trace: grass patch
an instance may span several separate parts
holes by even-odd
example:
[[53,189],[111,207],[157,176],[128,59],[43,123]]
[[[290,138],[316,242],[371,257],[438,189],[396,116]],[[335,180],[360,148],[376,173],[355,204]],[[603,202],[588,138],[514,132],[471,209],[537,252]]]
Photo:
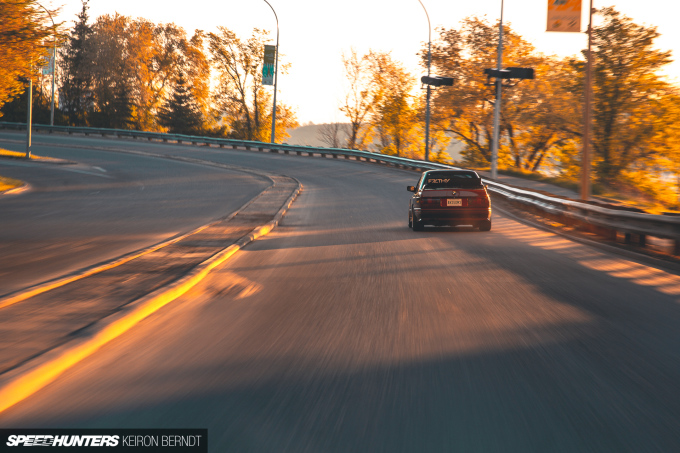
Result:
[[[4,157],[21,158],[25,158],[25,152],[20,152],[12,151],[0,148],[0,156]],[[49,159],[48,157],[39,156],[32,154],[30,158],[34,160]]]
[[20,187],[24,184],[22,181],[14,179],[1,176],[0,177],[0,192],[2,192],[13,189],[19,187]]

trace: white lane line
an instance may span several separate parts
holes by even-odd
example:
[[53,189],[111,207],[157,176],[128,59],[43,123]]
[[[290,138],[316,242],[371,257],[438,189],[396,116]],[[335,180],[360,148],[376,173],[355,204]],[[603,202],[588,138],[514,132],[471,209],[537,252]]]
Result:
[[[89,171],[53,165],[39,165],[39,168],[57,170],[83,174],[109,179],[113,179],[113,177],[99,172],[91,172]],[[18,162],[10,162],[4,161],[0,162],[0,166],[10,166],[27,167],[31,167],[35,168],[37,166],[33,164]],[[98,167],[91,167],[93,168],[97,168],[105,173],[107,171]]]

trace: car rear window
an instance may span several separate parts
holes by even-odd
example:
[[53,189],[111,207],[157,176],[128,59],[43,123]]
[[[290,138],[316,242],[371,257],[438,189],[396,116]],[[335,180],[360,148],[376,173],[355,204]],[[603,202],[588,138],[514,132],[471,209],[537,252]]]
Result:
[[426,175],[424,182],[423,188],[428,189],[470,188],[478,188],[482,187],[482,182],[480,177],[474,172],[457,172],[453,173],[434,173]]

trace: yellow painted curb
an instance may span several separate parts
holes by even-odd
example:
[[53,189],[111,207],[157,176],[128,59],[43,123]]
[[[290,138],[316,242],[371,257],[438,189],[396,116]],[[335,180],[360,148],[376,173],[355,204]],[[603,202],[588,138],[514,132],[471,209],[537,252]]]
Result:
[[254,229],[247,235],[202,263],[182,278],[141,298],[127,306],[123,310],[103,319],[84,331],[80,338],[73,340],[50,351],[0,377],[0,413],[33,394],[54,380],[66,370],[92,354],[101,347],[130,329],[145,318],[185,293],[207,276],[210,271],[227,260],[245,245],[268,233],[276,226],[303,188],[296,179],[298,186],[270,222]]

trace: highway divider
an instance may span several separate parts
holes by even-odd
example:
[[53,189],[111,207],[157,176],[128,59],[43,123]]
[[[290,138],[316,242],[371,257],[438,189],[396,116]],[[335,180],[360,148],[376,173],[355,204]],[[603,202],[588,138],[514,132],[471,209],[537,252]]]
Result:
[[[485,178],[485,182],[492,194],[502,198],[517,208],[530,211],[536,214],[550,218],[563,224],[572,226],[595,233],[611,240],[617,238],[620,232],[623,236],[624,242],[647,246],[647,236],[674,240],[673,255],[680,255],[680,217],[633,212],[629,209],[600,203],[578,201],[507,185]],[[184,135],[113,129],[38,125],[33,125],[33,130],[51,133],[59,133],[124,137],[154,141],[172,142],[208,146],[230,147],[234,149],[256,150],[277,153],[340,158],[379,163],[405,169],[420,171],[435,169],[458,168],[447,165],[363,151],[344,149],[302,146]],[[0,128],[25,130],[26,123],[0,122]]]
[[[70,340],[62,344],[61,334],[55,329],[57,337],[45,351],[36,356],[26,357],[24,361],[0,374],[0,413],[31,395],[51,382],[66,370],[92,354],[104,345],[122,334],[156,311],[184,294],[207,276],[209,272],[226,261],[247,244],[267,234],[277,226],[302,189],[301,183],[294,178],[261,172],[257,173],[272,180],[273,184],[247,203],[236,213],[167,242],[157,245],[134,256],[126,256],[116,261],[74,276],[70,281],[64,282],[59,281],[60,285],[87,278],[94,269],[100,274],[112,266],[120,266],[142,254],[148,255],[159,248],[177,244],[182,253],[192,256],[193,252],[187,248],[194,247],[201,250],[211,247],[208,243],[215,243],[214,235],[222,234],[235,221],[245,234],[226,247],[217,245],[216,250],[177,278],[151,292],[141,292],[139,297],[133,301],[115,309],[113,313],[78,330],[76,335],[69,335]],[[205,231],[209,241],[192,237]],[[262,225],[257,219],[262,217],[264,213],[271,219]],[[20,299],[7,309],[21,308],[24,304],[16,304]],[[21,335],[21,329],[14,329],[14,335]],[[159,259],[168,260],[167,256],[162,253]],[[140,267],[135,267],[129,270],[137,272]],[[5,322],[15,322],[8,316]],[[183,245],[180,241],[184,239],[190,240]],[[147,266],[156,267],[152,261]],[[29,293],[29,299],[37,294]],[[75,304],[79,304],[77,298],[73,298]],[[72,302],[67,296],[65,303]],[[54,288],[39,288],[48,291]],[[241,211],[244,218],[239,221]],[[171,265],[168,272],[174,272]],[[35,308],[25,307],[29,311]],[[189,160],[195,162],[201,162],[194,159]]]

